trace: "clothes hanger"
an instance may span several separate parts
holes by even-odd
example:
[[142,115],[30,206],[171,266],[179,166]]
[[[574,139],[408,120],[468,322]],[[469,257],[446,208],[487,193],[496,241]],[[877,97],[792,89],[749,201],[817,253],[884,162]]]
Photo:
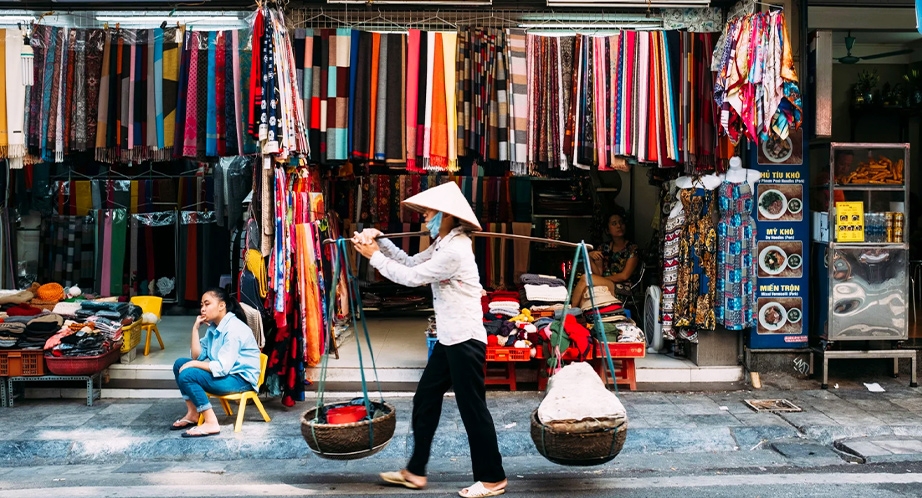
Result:
[[379,8],[377,15],[362,20],[352,24],[348,27],[355,29],[364,26],[369,26],[369,30],[379,31],[374,27],[379,25],[378,20],[381,25],[388,27],[383,31],[392,31],[388,28],[394,28],[395,31],[407,31],[407,26],[398,23],[382,13]]
[[450,22],[442,17],[440,15],[440,10],[437,10],[435,15],[421,20],[408,23],[407,27],[413,26],[419,24],[423,24],[427,30],[432,30],[433,26],[440,24],[445,26],[449,26],[457,30],[458,28],[457,24]]

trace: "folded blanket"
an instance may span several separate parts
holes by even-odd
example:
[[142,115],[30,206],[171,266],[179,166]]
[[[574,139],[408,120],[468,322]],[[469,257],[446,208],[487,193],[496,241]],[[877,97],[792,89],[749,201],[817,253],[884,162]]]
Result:
[[558,286],[565,287],[566,283],[561,279],[547,275],[525,273],[519,278],[523,284]]
[[566,287],[560,286],[553,286],[545,284],[538,285],[528,284],[524,285],[527,300],[531,302],[553,302],[560,303],[567,300],[567,291]]

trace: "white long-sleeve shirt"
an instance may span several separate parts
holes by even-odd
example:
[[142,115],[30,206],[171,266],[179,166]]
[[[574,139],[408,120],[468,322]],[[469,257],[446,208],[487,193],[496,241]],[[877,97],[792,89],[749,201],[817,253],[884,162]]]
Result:
[[372,255],[370,262],[384,277],[396,283],[410,287],[432,284],[433,304],[436,316],[439,342],[447,346],[473,339],[486,343],[486,332],[482,323],[481,290],[478,268],[475,260],[471,241],[462,228],[456,228],[443,238],[439,238],[423,252],[410,256],[386,239],[379,239],[379,250]]

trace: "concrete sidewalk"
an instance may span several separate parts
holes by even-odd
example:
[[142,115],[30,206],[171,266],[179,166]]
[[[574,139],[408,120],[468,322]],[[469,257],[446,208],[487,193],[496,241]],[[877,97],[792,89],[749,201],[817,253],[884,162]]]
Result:
[[[618,395],[628,410],[629,427],[626,445],[612,466],[656,469],[681,461],[693,466],[704,460],[720,468],[797,465],[835,465],[850,461],[922,461],[922,391],[907,387],[904,380],[887,379],[880,382],[887,392],[873,394],[862,386],[828,390],[764,390],[700,393],[622,392]],[[300,433],[300,415],[317,401],[310,399],[286,410],[276,399],[263,402],[273,420],[266,424],[253,407],[249,405],[241,433],[233,433],[234,417],[219,416],[223,431],[216,437],[185,439],[167,427],[183,413],[184,405],[178,399],[102,399],[89,406],[79,400],[18,400],[13,408],[0,408],[0,466],[202,460],[203,455],[212,460],[320,460],[310,452]],[[523,466],[551,465],[536,452],[529,434],[529,416],[542,399],[539,393],[508,392],[488,392],[488,399],[504,457]],[[409,424],[411,396],[387,393],[385,399],[397,407],[397,432],[388,447],[378,455],[359,461],[311,465],[332,473],[357,466],[382,469],[403,465],[413,442]],[[453,398],[447,396],[432,453],[434,464],[469,466],[467,439]],[[783,398],[803,409],[795,413],[756,413],[743,400]],[[327,401],[344,398],[328,394]]]

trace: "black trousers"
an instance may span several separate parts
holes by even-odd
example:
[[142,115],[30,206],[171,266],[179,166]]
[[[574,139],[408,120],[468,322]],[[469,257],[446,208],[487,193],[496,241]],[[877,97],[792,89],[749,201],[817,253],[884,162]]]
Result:
[[433,438],[439,423],[444,395],[453,386],[460,414],[468,436],[474,479],[478,481],[497,482],[505,479],[494,423],[486,404],[485,395],[484,372],[486,344],[472,339],[456,345],[447,346],[437,343],[419,382],[413,401],[412,426],[414,433],[414,449],[406,470],[416,475],[425,476]]

